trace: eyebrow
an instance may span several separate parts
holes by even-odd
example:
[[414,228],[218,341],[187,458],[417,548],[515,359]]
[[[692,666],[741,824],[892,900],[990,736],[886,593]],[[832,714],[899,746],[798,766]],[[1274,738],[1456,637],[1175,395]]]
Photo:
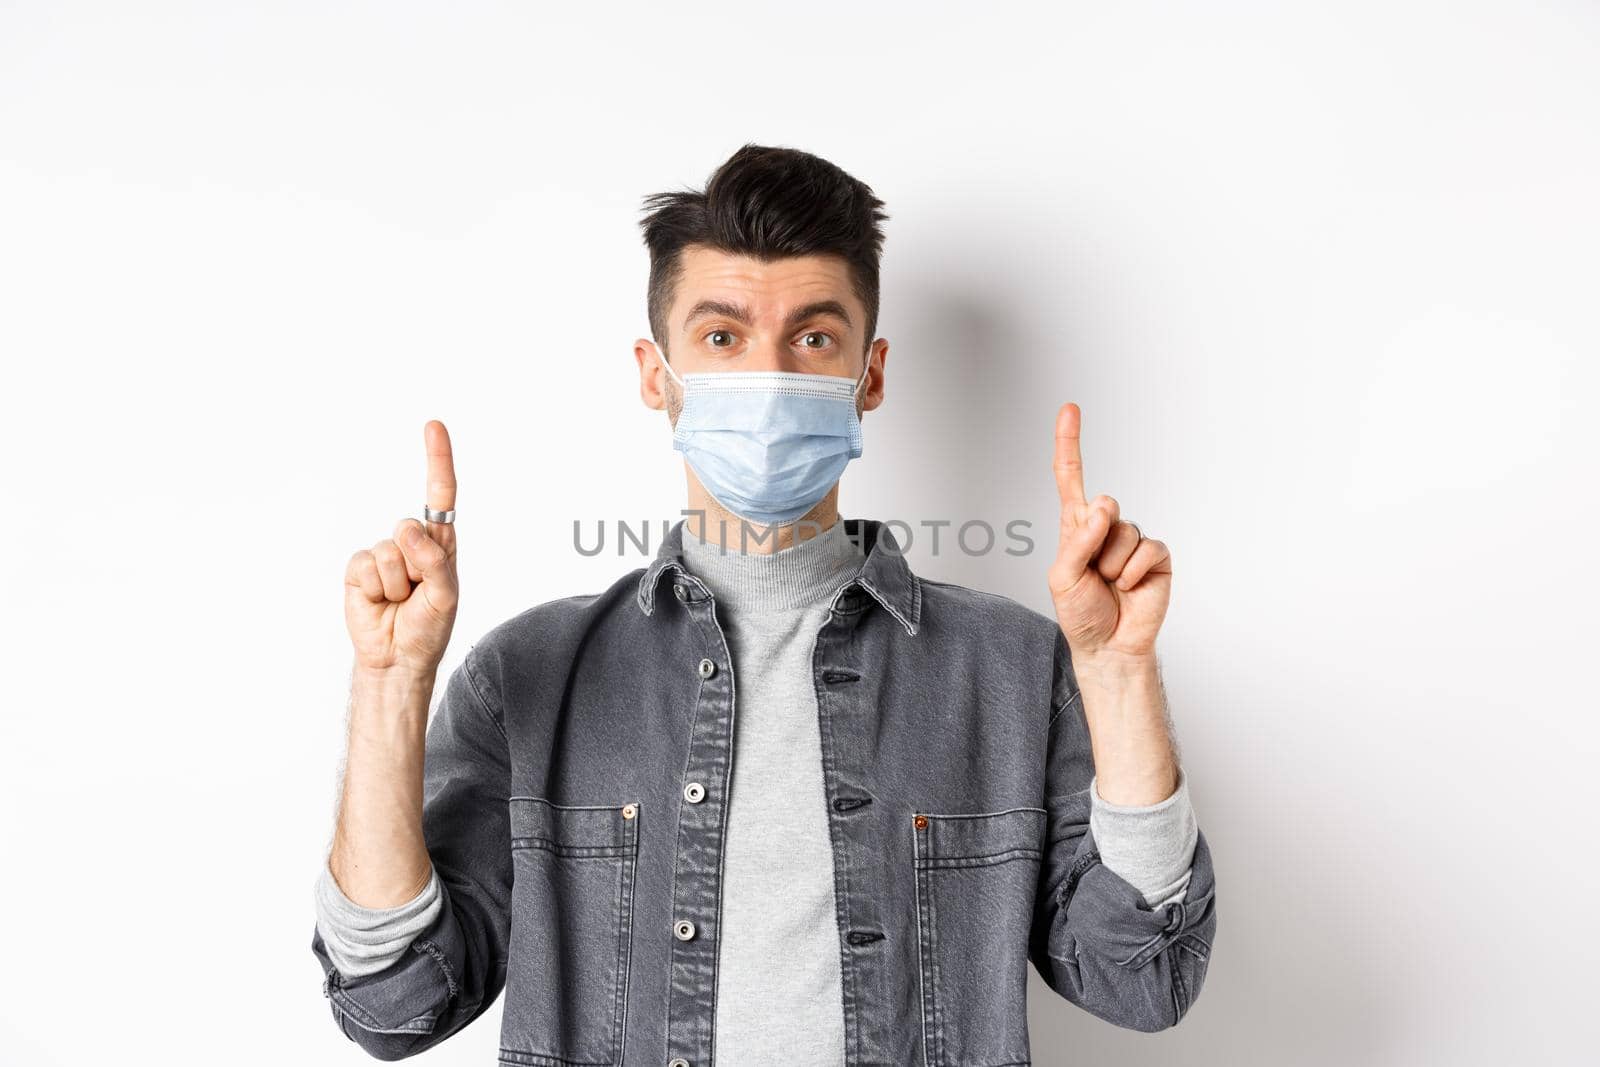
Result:
[[[751,324],[751,317],[747,308],[723,301],[707,299],[699,301],[690,310],[684,321],[685,328],[701,317],[713,315],[720,315],[747,326]],[[844,305],[834,299],[813,302],[796,309],[787,317],[785,325],[791,328],[805,321],[826,315],[836,316],[848,327],[854,325]]]

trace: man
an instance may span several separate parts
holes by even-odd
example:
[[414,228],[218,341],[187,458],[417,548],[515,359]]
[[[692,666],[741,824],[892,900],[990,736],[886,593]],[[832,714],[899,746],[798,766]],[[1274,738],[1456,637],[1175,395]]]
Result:
[[884,402],[888,343],[876,336],[882,201],[835,165],[797,150],[746,145],[715,172],[705,190],[648,197],[651,335],[634,346],[644,404],[667,413],[685,462],[688,508],[650,562],[599,593],[536,605],[490,630],[449,677],[431,726],[427,709],[456,611],[455,473],[446,428],[429,421],[426,522],[410,519],[349,562],[345,610],[356,651],[346,777],[333,844],[317,883],[314,949],[337,1025],[376,1058],[401,1059],[444,1041],[505,993],[501,1065],[1008,1064],[1030,1062],[1025,1003],[1029,963],[1060,996],[1117,1025],[1149,1031],[1177,1024],[1201,989],[1215,927],[1214,876],[1173,745],[1154,652],[1172,581],[1168,549],[1122,519],[1113,497],[1085,499],[1076,404],[1063,405],[1054,431],[1061,542],[1048,572],[1054,620],[1005,598],[916,576],[884,523],[838,516],[838,476],[862,445],[860,417]]

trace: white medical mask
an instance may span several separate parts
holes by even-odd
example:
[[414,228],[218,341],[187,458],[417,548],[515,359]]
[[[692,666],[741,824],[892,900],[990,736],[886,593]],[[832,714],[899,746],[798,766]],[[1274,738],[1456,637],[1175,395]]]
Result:
[[680,378],[663,358],[667,372],[683,389],[683,403],[674,430],[674,450],[681,452],[710,495],[727,511],[759,526],[783,525],[801,517],[828,493],[851,459],[862,455],[862,434],[855,398],[870,369],[870,357],[859,378],[787,372],[734,372],[691,373]]

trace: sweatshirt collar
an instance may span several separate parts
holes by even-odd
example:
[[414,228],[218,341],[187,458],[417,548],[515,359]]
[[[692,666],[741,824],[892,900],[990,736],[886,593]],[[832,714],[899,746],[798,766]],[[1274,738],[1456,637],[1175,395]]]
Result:
[[[858,588],[863,590],[894,616],[910,635],[916,635],[920,627],[921,592],[919,579],[911,570],[896,540],[886,524],[877,520],[858,518],[837,520],[846,536],[859,547],[865,558],[861,567],[835,595],[836,602]],[[675,572],[707,598],[713,595],[709,587],[691,571],[684,550],[684,520],[680,519],[669,529],[652,561],[641,576],[637,592],[637,603],[645,616],[653,615],[659,581],[668,571]]]
[[681,533],[682,558],[689,571],[701,579],[721,604],[741,613],[767,614],[795,611],[825,602],[864,566],[865,558],[859,546],[849,537],[842,521],[837,520],[828,528],[771,553],[740,544],[738,527],[728,529],[728,545],[698,538],[685,523]]

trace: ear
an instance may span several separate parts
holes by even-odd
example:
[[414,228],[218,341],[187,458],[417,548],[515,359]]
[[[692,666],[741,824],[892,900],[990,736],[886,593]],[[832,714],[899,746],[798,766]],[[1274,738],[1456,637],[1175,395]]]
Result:
[[874,341],[868,351],[868,378],[862,401],[863,412],[876,409],[883,402],[885,386],[884,364],[887,358],[890,343],[885,339],[880,337]]
[[638,338],[633,349],[640,376],[640,397],[645,406],[654,410],[665,410],[667,405],[663,382],[666,373],[662,368],[664,360],[655,343],[651,339]]

